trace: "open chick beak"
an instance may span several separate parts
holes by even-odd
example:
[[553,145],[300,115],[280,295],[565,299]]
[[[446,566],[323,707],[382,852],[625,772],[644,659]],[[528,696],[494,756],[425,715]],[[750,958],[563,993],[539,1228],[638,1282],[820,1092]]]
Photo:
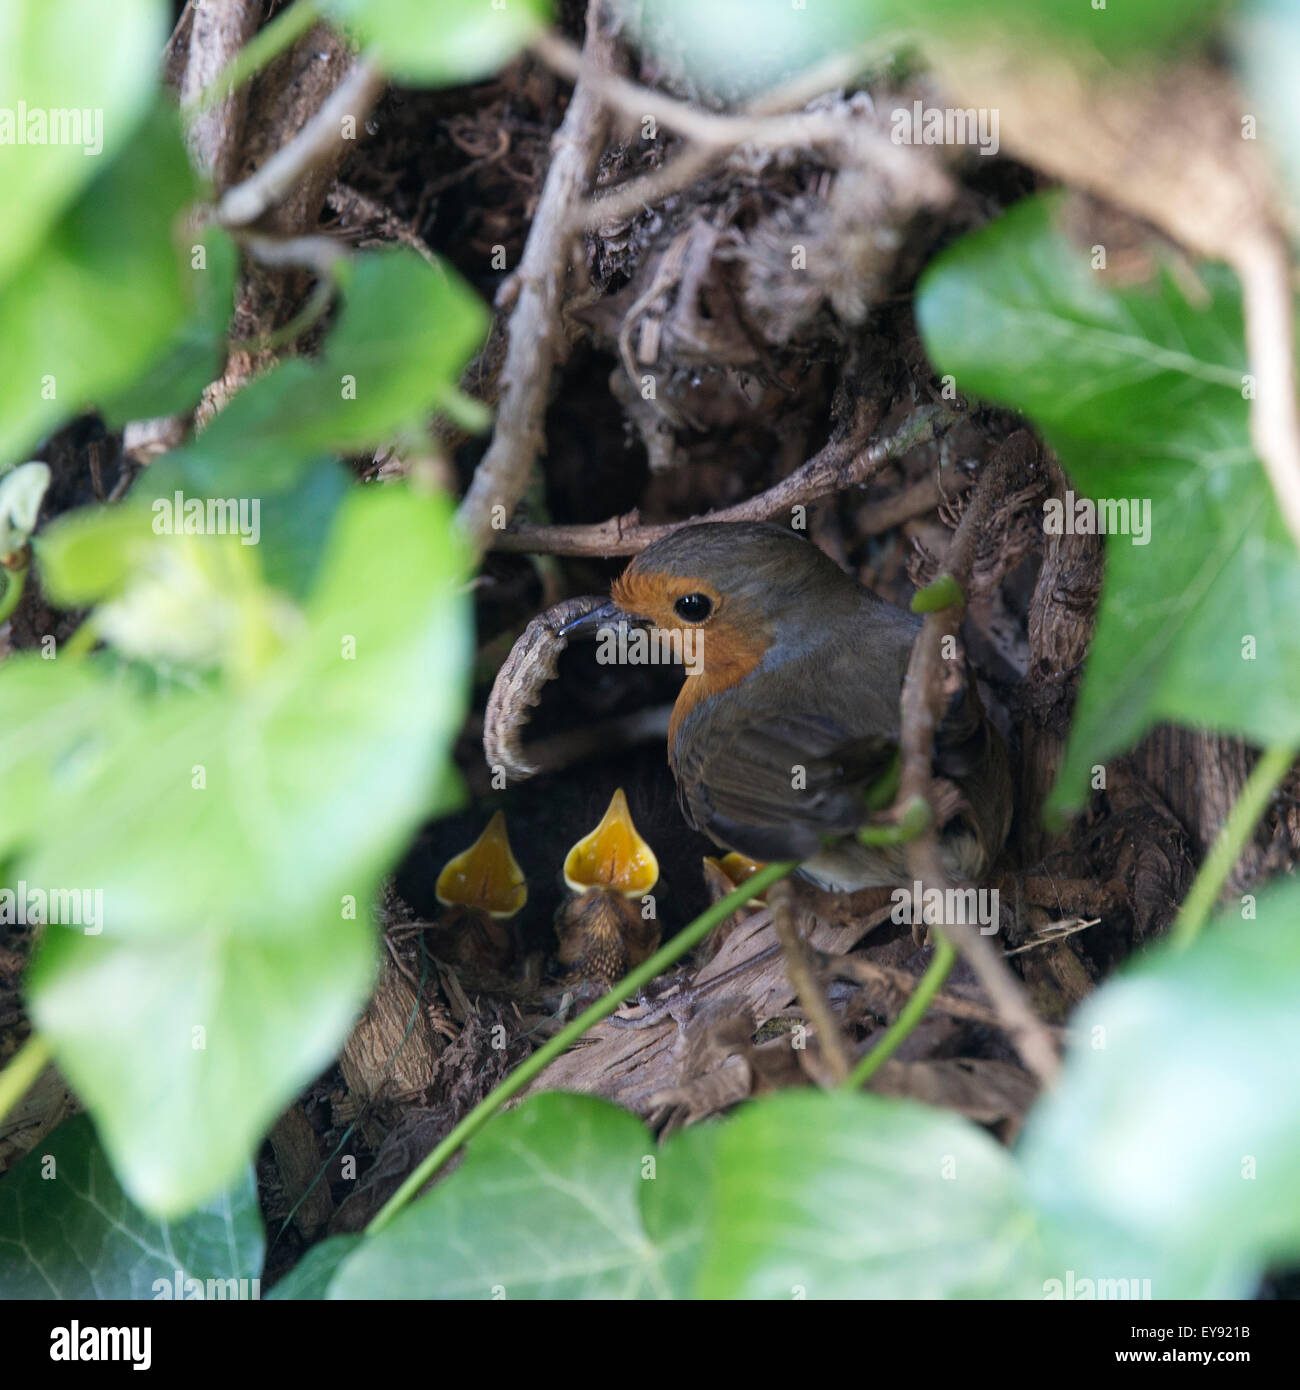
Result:
[[497,810],[479,838],[467,849],[447,862],[438,876],[435,891],[439,902],[448,907],[470,907],[479,909],[495,919],[509,918],[520,911],[527,901],[527,889],[524,875],[511,850],[503,812]]
[[[746,882],[765,866],[761,863],[733,851],[728,853],[720,859],[708,856],[703,859],[707,879],[711,874],[721,896]],[[765,893],[749,899],[747,906],[761,905],[765,900]]]
[[572,846],[564,860],[564,879],[570,890],[580,894],[597,887],[608,888],[629,898],[637,898],[651,891],[660,875],[657,859],[647,842],[639,834],[632,819],[623,789],[619,788],[615,793],[604,816],[595,829]]

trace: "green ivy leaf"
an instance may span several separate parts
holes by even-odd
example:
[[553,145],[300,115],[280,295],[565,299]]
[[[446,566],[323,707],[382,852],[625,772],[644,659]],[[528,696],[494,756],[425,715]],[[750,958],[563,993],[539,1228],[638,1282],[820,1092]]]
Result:
[[612,0],[614,9],[638,44],[648,50],[673,77],[728,101],[739,101],[780,83],[833,54],[865,42],[882,32],[881,0],[838,0],[834,6],[810,5],[797,9],[786,0],[713,0],[706,6],[687,0]]
[[368,916],[378,878],[446,786],[443,763],[464,708],[469,639],[465,599],[457,590],[466,565],[445,501],[377,485],[351,492],[326,543],[326,560],[298,625],[264,664],[230,680],[145,700],[122,677],[98,680],[111,738],[94,718],[95,685],[80,666],[15,656],[0,669],[0,730],[41,728],[33,754],[19,761],[24,816],[0,822],[20,848],[13,876],[34,887],[97,890],[101,907],[91,933],[49,927],[31,972],[29,1006],[63,1070],[93,1113],[124,1186],[142,1206],[165,1214],[186,1210],[226,1182],[282,1105],[333,1055],[369,986],[373,948]]
[[307,466],[295,484],[286,491],[266,493],[261,499],[262,538],[260,548],[263,570],[268,583],[299,599],[308,593],[323,558],[320,537],[329,533],[335,512],[347,496],[353,481],[348,470],[335,459],[322,459]]
[[497,1118],[472,1142],[460,1168],[426,1196],[416,1201],[345,1261],[330,1288],[329,1296],[403,1299],[492,1298],[499,1288],[506,1298],[569,1298],[664,1297],[673,1294],[664,1269],[665,1251],[646,1237],[637,1203],[644,1159],[654,1153],[653,1140],[637,1118],[603,1101],[585,1096],[546,1092]]
[[[922,1298],[1042,1296],[1042,1272],[1036,1223],[1014,1163],[1003,1149],[972,1124],[933,1109],[882,1097],[796,1090],[745,1105],[721,1127],[713,1140],[713,1188],[703,1192],[690,1183],[708,1212],[694,1296],[707,1298]],[[668,1145],[660,1165],[660,1180],[670,1191],[675,1147],[694,1142],[699,1130],[689,1130]],[[663,1200],[653,1190],[646,1201]]]
[[492,1123],[471,1143],[462,1168],[396,1218],[343,1264],[330,1289],[330,1297],[487,1298],[498,1287],[509,1297],[901,1297],[1037,1295],[1042,1288],[1035,1220],[1010,1157],[976,1127],[935,1111],[878,1097],[789,1092],[745,1106],[729,1120],[688,1129],[657,1152],[649,1132],[627,1113],[592,1098],[543,1093]]
[[1005,44],[1008,40],[1049,43],[1074,51],[1082,45],[1112,60],[1121,61],[1155,48],[1162,52],[1171,46],[1189,46],[1211,34],[1222,17],[1238,0],[1187,0],[1173,7],[1164,0],[1129,0],[1098,7],[1089,0],[1039,0],[1027,5],[1021,0],[987,0],[975,7],[963,0],[877,0],[881,19],[909,27],[920,39],[932,32]]
[[1202,725],[1265,743],[1300,738],[1300,707],[1291,694],[1300,682],[1300,562],[1249,440],[1246,360],[1238,286],[1228,271],[1204,268],[1205,303],[1190,303],[1170,277],[1143,288],[1112,290],[1090,265],[1089,252],[1076,247],[1055,227],[1056,197],[1031,199],[941,255],[922,278],[917,313],[931,356],[961,389],[1024,411],[1058,452],[1081,496],[1132,500],[1149,509],[1146,544],[1138,534],[1109,536],[1105,584],[1080,703],[1054,801],[1061,808],[1082,804],[1092,766],[1132,746],[1152,724],[1166,720]]
[[0,765],[4,770],[4,795],[0,797],[0,861],[31,841],[33,808],[92,777],[96,768],[110,759],[121,735],[133,725],[135,714],[125,680],[105,681],[91,665],[42,660],[39,656],[12,655],[0,669]]
[[1246,114],[1257,121],[1258,128],[1252,133],[1268,147],[1287,178],[1289,197],[1293,212],[1300,211],[1300,87],[1295,76],[1300,67],[1300,5],[1294,0],[1253,0],[1238,11],[1232,33],[1237,58],[1250,96],[1254,99]]
[[287,933],[265,920],[258,938],[208,920],[172,941],[132,941],[51,928],[28,974],[29,1006],[35,1025],[50,1039],[65,1077],[94,1114],[104,1145],[125,1188],[144,1210],[171,1217],[191,1210],[231,1180],[284,1106],[336,1053],[370,990],[373,965],[373,934],[364,900],[358,920],[341,919],[338,904],[322,902]]
[[[253,1173],[246,1164],[226,1189],[182,1220],[171,1222],[149,1217],[131,1202],[116,1180],[87,1116],[78,1116],[58,1126],[0,1180],[0,1288],[9,1299],[140,1299],[186,1295],[186,1280],[202,1281],[204,1297],[238,1296],[239,1289],[226,1281],[257,1280],[262,1266],[264,1235]],[[207,1286],[213,1280],[222,1282],[219,1290]]]
[[323,0],[322,10],[375,50],[379,64],[398,80],[417,85],[458,85],[492,74],[505,64],[548,21],[550,8],[545,0],[511,0],[499,7],[476,0],[443,0],[434,8],[424,0]]
[[66,513],[49,524],[33,544],[41,566],[43,587],[52,604],[65,608],[83,607],[120,592],[149,549],[157,545],[147,515],[129,501],[122,505],[88,508]]
[[1148,49],[1196,43],[1209,35],[1232,0],[1192,0],[1173,8],[1164,0],[1129,0],[1098,10],[1084,0],[987,0],[975,6],[968,0],[838,0],[834,5],[793,6],[789,0],[713,0],[705,7],[692,0],[612,0],[615,10],[638,43],[652,52],[670,74],[732,102],[756,94],[831,56],[882,39],[925,41],[936,34],[1004,46],[1010,43],[1058,45],[1074,52],[1085,46],[1112,60],[1122,60]]
[[0,376],[0,462],[15,459],[63,419],[91,405],[97,398],[126,387],[153,361],[190,312],[194,273],[188,270],[188,252],[173,240],[176,216],[194,195],[194,183],[180,138],[177,116],[160,103],[119,156],[45,234],[41,245],[0,289],[0,358],[9,364]]
[[9,279],[21,261],[44,243],[51,222],[123,146],[148,109],[153,96],[153,78],[171,15],[163,0],[117,0],[110,6],[86,5],[83,0],[0,0],[0,185],[11,213],[0,220],[0,284]]
[[338,269],[345,304],[317,359],[292,359],[239,391],[196,440],[150,471],[149,489],[153,496],[166,496],[178,488],[195,495],[260,497],[288,490],[298,484],[306,467],[324,455],[374,447],[409,427],[417,427],[442,393],[451,389],[487,331],[488,313],[471,289],[448,269],[432,267],[411,250],[393,249],[366,253]]
[[325,1298],[331,1281],[342,1262],[356,1250],[363,1238],[359,1235],[349,1234],[329,1238],[311,1247],[299,1262],[273,1289],[267,1296],[271,1301],[320,1300]]
[[1070,1024],[1080,1041],[1070,1053],[1061,1081],[1029,1116],[1018,1154],[1031,1190],[1046,1216],[1059,1225],[1057,1277],[1151,1278],[1154,1298],[1246,1297],[1269,1262],[1300,1259],[1300,1108],[1296,1104],[1296,1057],[1300,1055],[1300,887],[1292,883],[1258,899],[1258,921],[1227,913],[1183,953],[1170,943],[1153,950],[1086,1001]]
[[221,374],[227,347],[227,331],[233,309],[234,294],[239,264],[239,252],[231,238],[219,228],[207,227],[194,244],[203,246],[203,265],[194,267],[195,252],[190,253],[195,306],[158,358],[124,390],[100,400],[100,411],[110,428],[120,428],[128,421],[166,416],[190,409],[198,400],[206,386]]
[[[427,812],[442,758],[463,710],[468,638],[465,604],[453,589],[465,565],[444,504],[383,486],[352,493],[328,539],[323,574],[298,624],[261,669],[246,670],[242,689],[220,685],[140,707],[135,725],[118,731],[115,754],[26,809],[31,848],[18,865],[28,882],[101,887],[108,932],[147,938],[185,933],[201,923],[228,923],[236,933],[259,936],[268,917],[280,920],[279,932],[310,931],[313,905],[363,893],[375,867],[395,854],[419,815]],[[167,553],[196,543],[243,558],[256,552],[232,538],[154,536],[140,517],[147,547]],[[235,659],[243,658],[260,615],[253,607],[248,626],[233,620],[223,628]],[[74,514],[49,529],[49,556],[63,531],[85,523]],[[159,648],[172,636],[160,621],[145,630]],[[181,609],[178,642],[194,627]],[[116,852],[118,835],[135,847],[128,857]],[[113,841],[102,836],[104,817],[116,827]],[[0,715],[6,712],[4,671],[0,676]]]

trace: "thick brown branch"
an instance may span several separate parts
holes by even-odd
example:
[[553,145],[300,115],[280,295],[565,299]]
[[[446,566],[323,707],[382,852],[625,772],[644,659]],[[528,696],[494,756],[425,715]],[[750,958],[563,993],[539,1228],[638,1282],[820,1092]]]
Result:
[[217,206],[217,218],[225,226],[245,226],[255,221],[284,198],[308,172],[330,161],[344,145],[345,118],[351,118],[355,129],[360,128],[368,112],[385,87],[384,75],[364,59],[358,59],[316,112],[287,144],[274,152],[253,175],[227,192]]
[[[192,4],[187,8],[189,36],[185,66],[181,76],[179,93],[183,107],[194,102],[256,32],[262,11],[261,0],[208,0],[200,5]],[[241,152],[243,126],[248,100],[248,87],[242,87],[205,110],[196,110],[187,125],[186,142],[196,167],[212,180],[216,193],[222,193],[236,175]]]

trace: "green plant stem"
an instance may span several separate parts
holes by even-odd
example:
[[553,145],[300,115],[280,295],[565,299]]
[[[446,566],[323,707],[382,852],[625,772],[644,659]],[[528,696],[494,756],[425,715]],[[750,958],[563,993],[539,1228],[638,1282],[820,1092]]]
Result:
[[863,1086],[894,1053],[915,1027],[944,983],[958,955],[948,938],[936,932],[938,939],[932,960],[903,1009],[883,1037],[859,1062],[842,1084],[844,1089],[856,1090]]
[[86,619],[80,624],[63,644],[61,653],[62,659],[79,661],[85,659],[94,649],[99,639],[92,622]]
[[913,596],[910,607],[913,613],[924,614],[940,612],[965,603],[965,597],[959,583],[951,574],[942,573],[929,585],[917,591]]
[[5,572],[4,576],[7,580],[7,584],[0,596],[0,623],[7,621],[19,603],[24,592],[25,582],[29,567],[25,566],[18,570]]
[[1170,933],[1170,937],[1175,947],[1184,948],[1194,941],[1204,925],[1230,873],[1278,785],[1291,767],[1297,755],[1297,746],[1290,743],[1265,750],[1234,803],[1219,834],[1200,868]]
[[315,25],[320,20],[320,9],[315,0],[297,0],[249,40],[213,80],[187,107],[192,111],[205,111],[223,100]]
[[930,824],[932,814],[928,803],[922,797],[913,797],[902,811],[897,821],[891,824],[861,827],[857,832],[858,842],[869,847],[903,844],[917,838]]
[[50,1046],[43,1036],[33,1033],[20,1048],[0,1074],[0,1122],[4,1118],[30,1087],[44,1069],[51,1056]]
[[617,1005],[643,987],[703,939],[711,929],[750,900],[793,871],[797,861],[785,861],[768,864],[735,890],[704,911],[640,966],[611,989],[516,1068],[475,1106],[413,1171],[366,1227],[367,1236],[381,1230],[496,1111],[526,1086],[592,1026],[613,1012]]

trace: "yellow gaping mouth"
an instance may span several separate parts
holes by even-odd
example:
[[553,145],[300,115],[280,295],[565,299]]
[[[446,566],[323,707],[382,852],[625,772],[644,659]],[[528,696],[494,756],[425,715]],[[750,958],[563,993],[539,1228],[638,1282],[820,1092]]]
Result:
[[[753,860],[737,852],[731,851],[720,859],[709,856],[705,857],[704,863],[716,871],[734,887],[739,887],[765,867],[764,863]],[[760,904],[765,896],[761,894],[749,900],[749,905]]]
[[497,810],[476,842],[444,865],[438,877],[435,891],[439,902],[446,906],[461,906],[478,908],[495,918],[508,918],[520,911],[527,901],[527,889],[524,875],[511,850],[503,812]]
[[640,897],[654,887],[659,875],[657,859],[647,842],[639,834],[632,820],[623,788],[619,788],[615,793],[603,818],[595,829],[572,846],[564,860],[564,876],[567,886],[577,894],[596,887],[607,887],[628,897]]

